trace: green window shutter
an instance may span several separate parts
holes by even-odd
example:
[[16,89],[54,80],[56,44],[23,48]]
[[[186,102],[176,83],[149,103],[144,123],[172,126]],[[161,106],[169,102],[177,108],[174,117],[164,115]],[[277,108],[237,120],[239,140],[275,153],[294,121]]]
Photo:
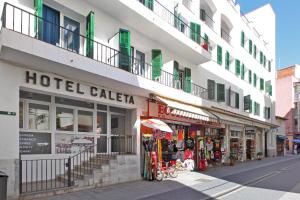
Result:
[[174,61],[173,66],[173,73],[174,83],[174,87],[178,89],[180,88],[179,85],[179,63],[176,61]]
[[120,29],[119,32],[119,48],[120,52],[119,59],[119,67],[124,70],[129,71],[131,71],[131,52],[130,31],[124,29]]
[[271,108],[269,107],[268,106],[267,113],[267,118],[270,119],[271,115],[270,117],[271,112]]
[[151,10],[153,10],[153,0],[145,0],[144,3],[144,5],[150,9]]
[[217,87],[217,101],[221,102],[225,102],[225,85],[223,84],[219,84],[218,82]]
[[260,114],[260,104],[256,102],[254,102],[254,115],[255,115],[259,116]]
[[264,90],[264,79],[262,78],[260,78],[260,90]]
[[257,115],[260,116],[260,104],[257,103]]
[[235,74],[239,76],[241,72],[240,69],[240,60],[236,59],[235,62]]
[[263,60],[263,64],[265,68],[266,66],[266,57],[265,54],[263,58],[265,58]]
[[254,72],[253,84],[255,88],[257,85],[257,76]]
[[189,68],[185,68],[184,71],[184,76],[185,80],[184,85],[184,91],[190,93],[191,93],[191,87],[192,89],[191,85],[192,87],[191,82],[191,69]]
[[241,71],[241,79],[244,80],[245,72],[245,68],[244,64],[242,64]]
[[242,30],[241,32],[241,46],[244,47],[245,43],[245,34]]
[[246,110],[250,110],[251,104],[251,96],[249,95],[245,96],[244,97],[244,108],[245,112]]
[[160,77],[161,75],[162,65],[163,67],[162,59],[162,55],[161,50],[157,49],[153,49],[152,52],[152,79],[154,80]]
[[270,83],[269,88],[269,95],[272,96],[272,85]]
[[215,98],[215,81],[211,80],[208,79],[207,85],[208,93],[208,99],[210,100],[214,100]]
[[254,45],[253,50],[253,52],[254,50],[253,55],[256,60],[257,51],[257,49],[256,45]]
[[235,93],[235,108],[238,108],[239,110],[239,93]]
[[250,69],[248,72],[248,78],[249,84],[252,84],[252,71]]
[[268,71],[271,72],[271,61],[269,59],[268,64]]
[[253,109],[253,104],[251,98],[250,100],[250,104],[249,113],[252,113]]
[[197,43],[200,44],[200,37],[201,29],[200,25],[196,23],[190,22],[190,38]]
[[94,56],[94,12],[91,11],[86,18],[86,39],[87,37],[86,46],[86,56],[90,58],[93,58]]
[[257,104],[258,103],[254,102],[254,114],[257,115]]
[[264,118],[267,118],[267,107],[264,107],[263,114]]
[[263,64],[263,54],[260,50],[260,64]]
[[225,56],[225,69],[229,70],[230,66],[230,55],[228,51],[226,51]]
[[206,21],[206,13],[204,9],[200,9],[200,18],[202,21]]
[[252,54],[252,40],[249,40],[249,53]]
[[36,36],[38,39],[42,39],[43,33],[43,20],[41,19],[43,16],[43,0],[34,0],[35,15],[37,16],[39,16],[34,18],[34,29]]
[[222,65],[222,47],[218,45],[217,48],[217,63],[220,65]]

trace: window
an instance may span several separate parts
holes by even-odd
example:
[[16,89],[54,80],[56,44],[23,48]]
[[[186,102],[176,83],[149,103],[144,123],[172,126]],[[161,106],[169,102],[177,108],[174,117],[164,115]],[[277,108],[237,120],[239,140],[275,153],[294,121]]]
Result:
[[80,25],[78,22],[71,19],[65,16],[64,19],[64,29],[65,27],[64,34],[64,48],[66,48],[69,50],[75,51],[77,54],[79,51],[79,39],[80,29]]
[[62,131],[74,131],[74,113],[73,109],[58,107],[56,109],[56,129]]
[[228,51],[226,51],[225,56],[225,69],[229,70],[230,66],[230,55]]
[[137,66],[138,70],[137,68],[136,71],[139,75],[145,75],[145,54],[137,50],[136,49],[136,54]]
[[208,80],[208,84],[207,82],[208,88],[207,86],[208,90],[208,99],[210,100],[214,100],[215,98],[215,81],[211,80]]
[[103,112],[98,112],[97,115],[97,126],[96,133],[99,134],[107,134],[107,113]]
[[252,55],[252,40],[249,40],[249,54]]
[[252,71],[250,69],[248,72],[248,78],[249,84],[252,84]]
[[24,120],[24,103],[23,102],[19,102],[19,128],[23,129],[21,128],[23,128]]
[[241,72],[240,69],[240,60],[236,59],[235,64],[235,74],[239,76]]
[[218,82],[217,87],[217,101],[222,102],[226,101],[225,100],[225,85],[223,84],[219,84]]
[[79,110],[78,113],[78,132],[93,132],[93,112],[89,111],[85,111]]
[[260,90],[264,90],[264,79],[260,78]]
[[43,5],[43,25],[42,36],[43,34],[42,40],[48,43],[55,45],[59,43],[60,34],[59,27],[60,21],[59,16],[60,18],[60,13],[56,10],[45,5]]
[[256,45],[254,45],[253,50],[253,52],[254,50],[253,55],[256,60],[257,51],[257,49]]
[[245,34],[242,30],[241,32],[241,46],[244,47],[245,41]]
[[236,92],[235,95],[235,108],[239,109],[239,93]]
[[250,111],[251,107],[251,96],[249,95],[245,96],[244,97],[244,109],[245,111],[248,110]]
[[117,107],[110,106],[110,110],[109,108],[110,111],[115,113],[126,114],[126,109]]
[[121,115],[112,114],[111,117],[111,135],[112,133],[111,140],[111,151],[114,152],[119,152],[123,151],[124,147],[125,137],[124,139],[125,131],[125,116]]
[[263,54],[261,50],[260,53],[260,64],[263,64]]
[[47,105],[43,105],[39,104],[29,103],[29,122],[28,127],[29,129],[38,130],[49,130],[50,128],[49,108],[49,106]]
[[79,107],[93,109],[94,107],[94,103],[89,102],[85,101],[82,101],[71,99],[59,97],[55,97],[55,103],[66,105],[74,106]]
[[245,66],[246,65],[242,64],[241,71],[241,79],[244,80],[245,76]]
[[271,61],[269,59],[268,64],[268,71],[271,72]]
[[265,68],[266,66],[266,56],[264,55],[263,60],[263,64]]
[[264,107],[264,118],[269,119],[270,119],[270,107]]
[[255,88],[257,85],[257,76],[254,72],[253,84]]
[[260,104],[256,102],[254,102],[254,115],[255,115],[259,116],[260,114]]
[[217,48],[217,63],[220,65],[222,65],[222,47],[218,45]]

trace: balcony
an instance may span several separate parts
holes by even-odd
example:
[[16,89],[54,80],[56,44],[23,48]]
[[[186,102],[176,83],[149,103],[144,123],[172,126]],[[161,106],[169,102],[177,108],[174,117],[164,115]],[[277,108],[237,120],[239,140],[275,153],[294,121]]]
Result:
[[[2,37],[6,38],[4,43],[0,43],[2,46],[0,53],[1,58],[24,64],[30,66],[37,62],[34,56],[41,56],[47,55],[50,60],[55,62],[49,67],[49,61],[43,69],[52,67],[56,69],[55,73],[64,73],[64,68],[57,63],[63,62],[58,57],[58,55],[67,52],[68,58],[62,59],[67,62],[70,57],[75,58],[69,55],[80,55],[77,60],[84,58],[89,60],[83,60],[78,61],[78,65],[83,66],[88,66],[85,70],[91,69],[91,73],[99,69],[103,73],[100,75],[105,77],[107,81],[114,79],[131,84],[132,76],[147,79],[152,84],[145,83],[144,85],[146,90],[152,87],[157,88],[153,83],[158,83],[171,88],[185,92],[204,99],[208,99],[208,90],[198,85],[193,83],[186,89],[185,84],[176,79],[174,75],[163,70],[158,78],[153,78],[152,73],[152,66],[147,63],[142,63],[137,59],[123,54],[117,50],[81,35],[70,30],[48,21],[33,14],[7,3],[5,3],[2,15],[2,29],[1,31]],[[57,30],[59,40],[56,42],[46,40],[42,34],[38,34],[38,31],[44,32],[43,27],[37,31],[35,28],[38,23],[45,24],[48,28],[52,27],[53,30]],[[130,70],[123,70],[120,66],[119,60],[127,56],[130,61]],[[35,50],[33,54],[27,49],[33,49],[33,46],[39,46],[42,51]],[[92,52],[86,50],[87,44],[93,47]],[[16,49],[13,53],[8,54],[12,49]],[[116,75],[114,69],[118,69],[118,75]],[[20,39],[16,37],[20,36],[18,35],[25,36]],[[77,70],[73,66],[72,73]],[[91,60],[97,63],[87,63]],[[137,84],[133,84],[135,86],[144,87]],[[22,45],[17,41],[22,40]],[[41,43],[32,43],[38,41]],[[72,60],[69,62],[77,62]],[[67,76],[71,76],[70,72]],[[88,78],[92,78],[90,74]],[[119,73],[121,70],[122,74]]]
[[[143,4],[146,1],[138,0],[104,0],[98,1],[88,0],[89,3],[105,12],[110,12],[108,14],[124,23],[130,27],[134,27],[135,30],[143,34],[149,38],[159,43],[168,49],[188,60],[192,63],[197,65],[211,61],[211,54],[206,46],[209,46],[207,41],[199,35],[200,40],[196,41],[191,39],[195,32],[190,28],[189,24],[176,15],[162,4],[156,0],[153,0],[153,4],[151,6]],[[126,12],[119,12],[124,11]]]
[[225,29],[221,28],[221,38],[225,40],[226,42],[230,44],[231,42],[231,38],[229,34]]

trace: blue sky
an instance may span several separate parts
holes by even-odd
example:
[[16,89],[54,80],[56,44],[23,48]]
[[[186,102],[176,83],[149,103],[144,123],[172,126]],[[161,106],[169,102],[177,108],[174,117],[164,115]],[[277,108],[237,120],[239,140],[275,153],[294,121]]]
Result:
[[300,0],[235,0],[240,4],[242,12],[246,13],[259,7],[265,4],[270,3],[272,6],[276,14],[276,21],[277,19],[276,26],[276,54],[277,68],[285,67],[286,66],[296,64],[300,64]]

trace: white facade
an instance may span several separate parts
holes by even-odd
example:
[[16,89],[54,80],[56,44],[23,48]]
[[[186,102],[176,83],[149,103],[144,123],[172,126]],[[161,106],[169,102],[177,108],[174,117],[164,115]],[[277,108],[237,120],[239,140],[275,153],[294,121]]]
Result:
[[[128,130],[137,136],[136,140],[140,142],[139,123],[139,117],[145,115],[147,109],[146,98],[153,94],[199,107],[203,107],[224,115],[228,114],[232,118],[226,127],[227,140],[229,140],[230,127],[237,126],[244,136],[246,129],[250,127],[256,130],[256,152],[265,152],[265,138],[270,138],[269,132],[275,121],[275,19],[275,15],[270,5],[266,5],[242,17],[238,6],[231,1],[207,0],[176,0],[168,1],[162,0],[154,1],[153,12],[137,0],[120,0],[82,1],[44,0],[44,4],[58,11],[60,26],[64,27],[65,17],[71,18],[80,24],[80,35],[78,53],[64,49],[63,30],[59,29],[61,33],[58,43],[52,45],[34,38],[34,17],[27,13],[34,13],[34,1],[20,0],[10,0],[5,10],[0,37],[0,79],[2,83],[0,87],[0,111],[16,112],[16,116],[0,115],[0,126],[2,130],[0,152],[0,169],[9,174],[9,195],[18,194],[18,188],[19,130],[19,93],[22,89],[98,103],[103,103],[132,110],[131,126]],[[145,62],[151,64],[152,57],[151,53],[152,49],[161,49],[163,65],[162,70],[171,74],[170,86],[168,83],[168,76],[164,77],[158,82],[120,69],[112,62],[112,56],[119,48],[119,36],[115,35],[121,28],[129,30],[131,35],[131,45],[134,49],[134,58],[138,51],[145,54]],[[124,99],[120,102],[102,99],[88,95],[84,95],[56,88],[54,83],[47,87],[26,83],[25,76],[27,70],[52,77],[60,77],[65,80],[70,80],[84,85],[97,87],[134,96],[134,104],[125,103]],[[209,39],[209,46],[207,51],[189,38],[190,34],[186,25],[183,33],[173,26],[175,8],[177,13],[181,14],[183,21],[188,25],[193,22],[201,25],[201,36],[207,35]],[[173,87],[173,61],[178,61],[180,71],[186,67],[191,69],[191,82],[194,84],[190,93]],[[97,43],[94,47],[94,54],[92,59],[85,56],[86,46],[84,39],[86,32],[86,17],[90,11],[94,12],[95,21],[94,38]],[[225,85],[225,99],[221,102],[216,99],[218,94],[216,85],[214,91],[215,99],[201,98],[193,88],[208,90],[208,79]],[[236,72],[235,62],[237,58],[245,67],[244,81]],[[244,98],[247,94],[251,96],[253,111],[244,111]],[[249,51],[249,40],[258,47],[256,59]],[[230,107],[227,102],[229,89],[239,95],[239,102],[230,94]],[[230,55],[230,62],[229,69],[225,69],[225,54],[227,50]],[[269,80],[273,88],[271,96],[266,92],[265,84]],[[207,16],[205,22],[200,19],[200,9],[205,9]],[[218,64],[218,46],[222,47],[222,63]],[[266,65],[260,64],[260,50],[266,58]],[[264,117],[264,107],[270,107],[270,117]],[[258,103],[260,107],[258,114],[254,114],[254,102]],[[241,31],[245,33],[245,45],[241,47]],[[140,143],[136,142],[137,158],[139,164],[139,155]],[[254,72],[257,76],[257,85],[253,87]],[[264,80],[263,89],[260,89],[260,77]],[[249,69],[252,73],[252,82],[249,84]],[[152,69],[145,68],[146,74]],[[58,156],[52,151],[51,157]],[[113,61],[118,63],[118,57]],[[223,36],[227,32],[229,37]],[[270,61],[270,70],[267,68]],[[89,93],[86,87],[85,94]],[[33,155],[37,159],[39,156]]]

